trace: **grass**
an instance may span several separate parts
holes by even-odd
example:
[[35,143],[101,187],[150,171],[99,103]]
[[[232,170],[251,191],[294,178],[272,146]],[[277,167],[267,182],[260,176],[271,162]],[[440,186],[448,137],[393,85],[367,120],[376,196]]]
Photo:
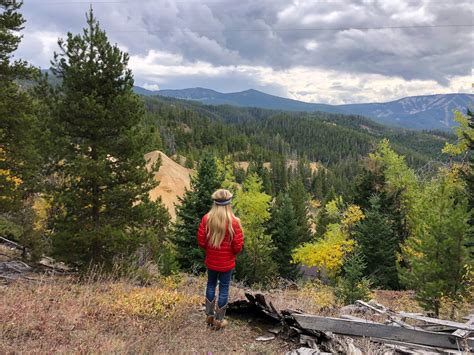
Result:
[[[1,302],[0,313],[0,353],[26,352],[43,353],[69,353],[73,352],[96,353],[126,352],[131,353],[199,353],[205,354],[236,353],[282,354],[298,346],[279,339],[267,342],[255,341],[256,337],[265,334],[265,328],[241,318],[232,318],[228,327],[222,331],[213,331],[205,326],[203,308],[205,277],[179,276],[156,278],[144,287],[135,279],[121,279],[109,277],[93,277],[80,280],[75,277],[43,276],[40,282],[19,281],[0,287]],[[265,293],[278,309],[300,309],[308,313],[330,316],[339,316],[341,304],[335,298],[331,287],[315,282],[305,284],[296,289],[276,289]],[[373,291],[375,300],[395,310],[421,312],[410,291]],[[375,344],[363,339],[356,339],[355,344],[369,353],[379,353],[380,349]],[[243,298],[246,288],[233,286],[230,293],[230,300]],[[368,317],[381,322],[380,317],[369,313]]]
[[179,353],[226,353],[230,352],[275,353],[283,353],[289,349],[287,344],[279,340],[264,343],[254,340],[257,336],[262,335],[262,330],[248,326],[247,322],[242,320],[231,320],[228,328],[223,331],[215,331],[208,329],[205,325],[202,307],[204,284],[204,278],[183,277],[178,280],[164,279],[151,286],[139,287],[128,281],[99,281],[83,283],[74,278],[45,277],[40,283],[18,281],[0,289],[2,304],[0,308],[0,319],[5,320],[0,323],[0,353],[23,352],[51,353],[56,352],[84,352]]
[[[129,278],[106,276],[96,269],[85,278],[52,276],[33,274],[33,279],[40,281],[19,280],[7,285],[0,285],[0,353],[69,353],[73,352],[90,353],[200,353],[205,354],[236,353],[283,354],[299,345],[286,343],[278,338],[268,342],[259,342],[254,339],[266,333],[265,326],[240,318],[230,318],[229,327],[222,331],[214,331],[206,327],[203,306],[206,278],[182,274],[169,277],[157,277],[145,272]],[[308,313],[329,316],[339,316],[342,306],[334,295],[333,288],[316,281],[285,288],[276,284],[275,289],[264,292],[277,309],[298,309]],[[410,312],[422,312],[411,291],[393,291],[375,290],[372,295],[375,300],[394,310]],[[366,353],[380,353],[381,347],[364,339],[355,339],[355,344]],[[256,292],[242,286],[233,284],[230,290],[230,301],[244,298],[245,291]],[[13,257],[8,250],[1,249],[0,261],[5,261]],[[362,317],[382,322],[384,318],[369,312]],[[467,302],[465,307],[459,308],[458,319],[469,311],[470,307]],[[444,318],[448,318],[448,307]]]

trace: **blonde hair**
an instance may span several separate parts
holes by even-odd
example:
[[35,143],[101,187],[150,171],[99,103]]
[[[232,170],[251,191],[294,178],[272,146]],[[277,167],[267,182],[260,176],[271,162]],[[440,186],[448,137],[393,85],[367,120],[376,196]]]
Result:
[[234,235],[234,230],[232,224],[233,218],[236,218],[233,213],[230,203],[225,205],[216,204],[216,201],[229,201],[233,196],[231,192],[225,189],[219,189],[213,193],[211,197],[214,201],[212,208],[208,213],[206,228],[207,236],[209,244],[215,248],[219,248],[228,230],[230,239],[232,240]]

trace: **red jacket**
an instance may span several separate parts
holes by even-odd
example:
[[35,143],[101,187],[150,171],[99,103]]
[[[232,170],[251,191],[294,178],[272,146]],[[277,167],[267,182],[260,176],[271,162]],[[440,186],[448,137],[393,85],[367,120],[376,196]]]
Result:
[[203,248],[206,251],[205,264],[208,269],[220,272],[226,272],[234,268],[236,255],[242,250],[244,242],[244,236],[239,221],[233,217],[232,226],[234,231],[234,235],[232,241],[230,241],[229,232],[227,231],[223,240],[219,248],[213,247],[207,243],[207,238],[206,227],[208,215],[206,214],[202,219],[198,231],[197,236],[199,247]]

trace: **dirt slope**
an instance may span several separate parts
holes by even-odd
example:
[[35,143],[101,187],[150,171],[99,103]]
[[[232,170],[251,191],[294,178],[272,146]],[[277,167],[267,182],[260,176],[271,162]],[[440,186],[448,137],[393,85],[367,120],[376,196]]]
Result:
[[[321,164],[316,162],[310,162],[309,165],[312,172],[313,173],[317,172],[320,168],[324,168],[325,167]],[[244,170],[247,171],[249,166],[249,162],[247,161],[237,161],[239,162],[235,162],[235,166]],[[298,160],[287,160],[286,163],[286,168],[291,167],[292,169],[296,169],[298,164]],[[271,163],[269,162],[263,162],[263,167],[269,170],[271,170]]]
[[178,197],[183,196],[185,189],[189,189],[190,185],[190,175],[193,170],[185,168],[174,161],[160,151],[153,151],[145,155],[145,159],[149,162],[148,166],[155,163],[157,159],[161,156],[162,162],[158,172],[155,173],[155,177],[159,182],[159,186],[150,191],[150,199],[155,200],[159,197],[161,197],[164,204],[168,209],[173,220],[175,219],[176,215],[175,206],[178,202]]

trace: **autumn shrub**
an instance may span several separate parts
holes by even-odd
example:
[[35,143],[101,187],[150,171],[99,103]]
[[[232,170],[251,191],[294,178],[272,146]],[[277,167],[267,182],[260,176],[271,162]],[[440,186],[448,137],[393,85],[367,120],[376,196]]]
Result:
[[120,314],[127,316],[134,316],[152,318],[161,318],[165,319],[171,317],[180,309],[198,304],[200,300],[200,297],[185,295],[175,290],[171,290],[155,287],[144,288],[136,287],[129,289],[118,286],[112,289],[109,296],[103,301],[105,306]]
[[302,296],[311,300],[317,308],[337,307],[340,303],[336,296],[334,292],[334,287],[327,285],[323,283],[319,280],[314,280],[305,283],[299,292],[301,296]]
[[345,260],[345,256],[353,250],[355,245],[355,241],[352,237],[354,227],[357,223],[365,218],[359,206],[350,204],[345,206],[341,197],[328,202],[325,207],[325,212],[329,217],[338,222],[329,224],[322,238],[304,244],[293,251],[293,262],[300,263],[312,267],[314,266],[325,269],[329,276],[334,280],[340,272]]

